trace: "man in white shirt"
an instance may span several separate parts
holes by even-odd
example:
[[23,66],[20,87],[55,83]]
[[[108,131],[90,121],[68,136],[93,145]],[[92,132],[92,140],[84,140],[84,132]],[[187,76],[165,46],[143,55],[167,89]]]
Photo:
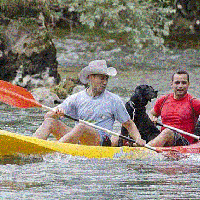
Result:
[[64,114],[69,115],[75,118],[80,119],[91,122],[98,126],[111,130],[113,129],[113,125],[115,120],[119,121],[129,132],[130,135],[135,141],[139,146],[143,146],[147,143],[143,140],[142,140],[139,132],[137,128],[127,112],[125,107],[120,97],[106,90],[107,85],[109,76],[115,76],[117,73],[116,69],[112,67],[108,68],[105,60],[97,60],[90,62],[88,66],[82,69],[79,75],[81,82],[85,84],[89,83],[89,87],[84,90],[69,97],[62,103],[54,109],[56,111],[50,111],[45,115],[45,119],[43,123],[38,129],[34,135],[35,137],[43,139],[47,139],[50,134],[52,134],[61,142],[66,142],[76,144],[94,145],[96,146],[100,145],[105,146],[116,146],[118,138],[114,137],[111,138],[110,134],[103,131],[95,129],[83,123],[79,123],[74,126],[74,128],[69,127],[59,120],[59,117],[63,116]]

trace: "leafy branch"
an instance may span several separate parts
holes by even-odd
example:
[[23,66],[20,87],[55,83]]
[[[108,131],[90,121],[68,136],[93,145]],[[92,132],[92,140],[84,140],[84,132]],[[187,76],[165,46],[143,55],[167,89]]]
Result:
[[91,29],[101,29],[108,33],[115,34],[126,33],[130,45],[135,46],[141,48],[148,45],[162,46],[164,43],[163,36],[169,35],[169,28],[171,21],[168,16],[175,12],[169,4],[168,6],[169,1],[155,1],[151,0],[147,1],[135,0],[134,1],[128,0],[88,0],[73,0],[69,2],[70,10],[80,13],[80,22],[85,25],[86,25]]

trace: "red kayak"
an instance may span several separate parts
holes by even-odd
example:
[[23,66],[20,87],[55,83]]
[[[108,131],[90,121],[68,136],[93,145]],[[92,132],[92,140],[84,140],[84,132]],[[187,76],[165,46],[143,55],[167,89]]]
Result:
[[196,153],[194,154],[200,153],[200,141],[197,142],[197,143],[189,145],[190,146],[183,146],[167,147],[161,147],[157,148],[165,152],[174,151],[178,152],[182,154],[191,153]]

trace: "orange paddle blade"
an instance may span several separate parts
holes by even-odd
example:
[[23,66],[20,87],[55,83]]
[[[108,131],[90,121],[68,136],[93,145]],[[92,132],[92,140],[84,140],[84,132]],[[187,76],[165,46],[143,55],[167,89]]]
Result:
[[0,81],[0,101],[1,101],[7,104],[17,107],[21,108],[38,107],[42,107],[42,105],[35,100],[32,94],[22,87],[17,86],[5,81],[1,80]]

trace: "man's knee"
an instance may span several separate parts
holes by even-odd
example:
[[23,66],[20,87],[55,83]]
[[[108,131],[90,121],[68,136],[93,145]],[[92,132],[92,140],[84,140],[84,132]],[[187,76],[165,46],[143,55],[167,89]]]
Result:
[[76,125],[76,127],[79,131],[83,132],[87,132],[92,130],[93,128],[83,123],[78,123],[80,124]]
[[51,132],[59,127],[60,127],[59,122],[59,121],[53,118],[47,118],[43,121],[42,126]]
[[98,133],[94,128],[87,125],[83,123],[79,123],[77,126],[76,124],[75,131],[79,136],[82,144],[92,145],[99,146],[100,144],[100,137]]
[[163,134],[163,136],[169,140],[170,140],[174,138],[174,132],[171,130],[166,128],[166,129],[163,130],[161,134]]
[[53,118],[45,118],[45,121],[44,119],[43,124],[47,124],[51,125],[52,124],[56,124],[57,122],[57,120]]

